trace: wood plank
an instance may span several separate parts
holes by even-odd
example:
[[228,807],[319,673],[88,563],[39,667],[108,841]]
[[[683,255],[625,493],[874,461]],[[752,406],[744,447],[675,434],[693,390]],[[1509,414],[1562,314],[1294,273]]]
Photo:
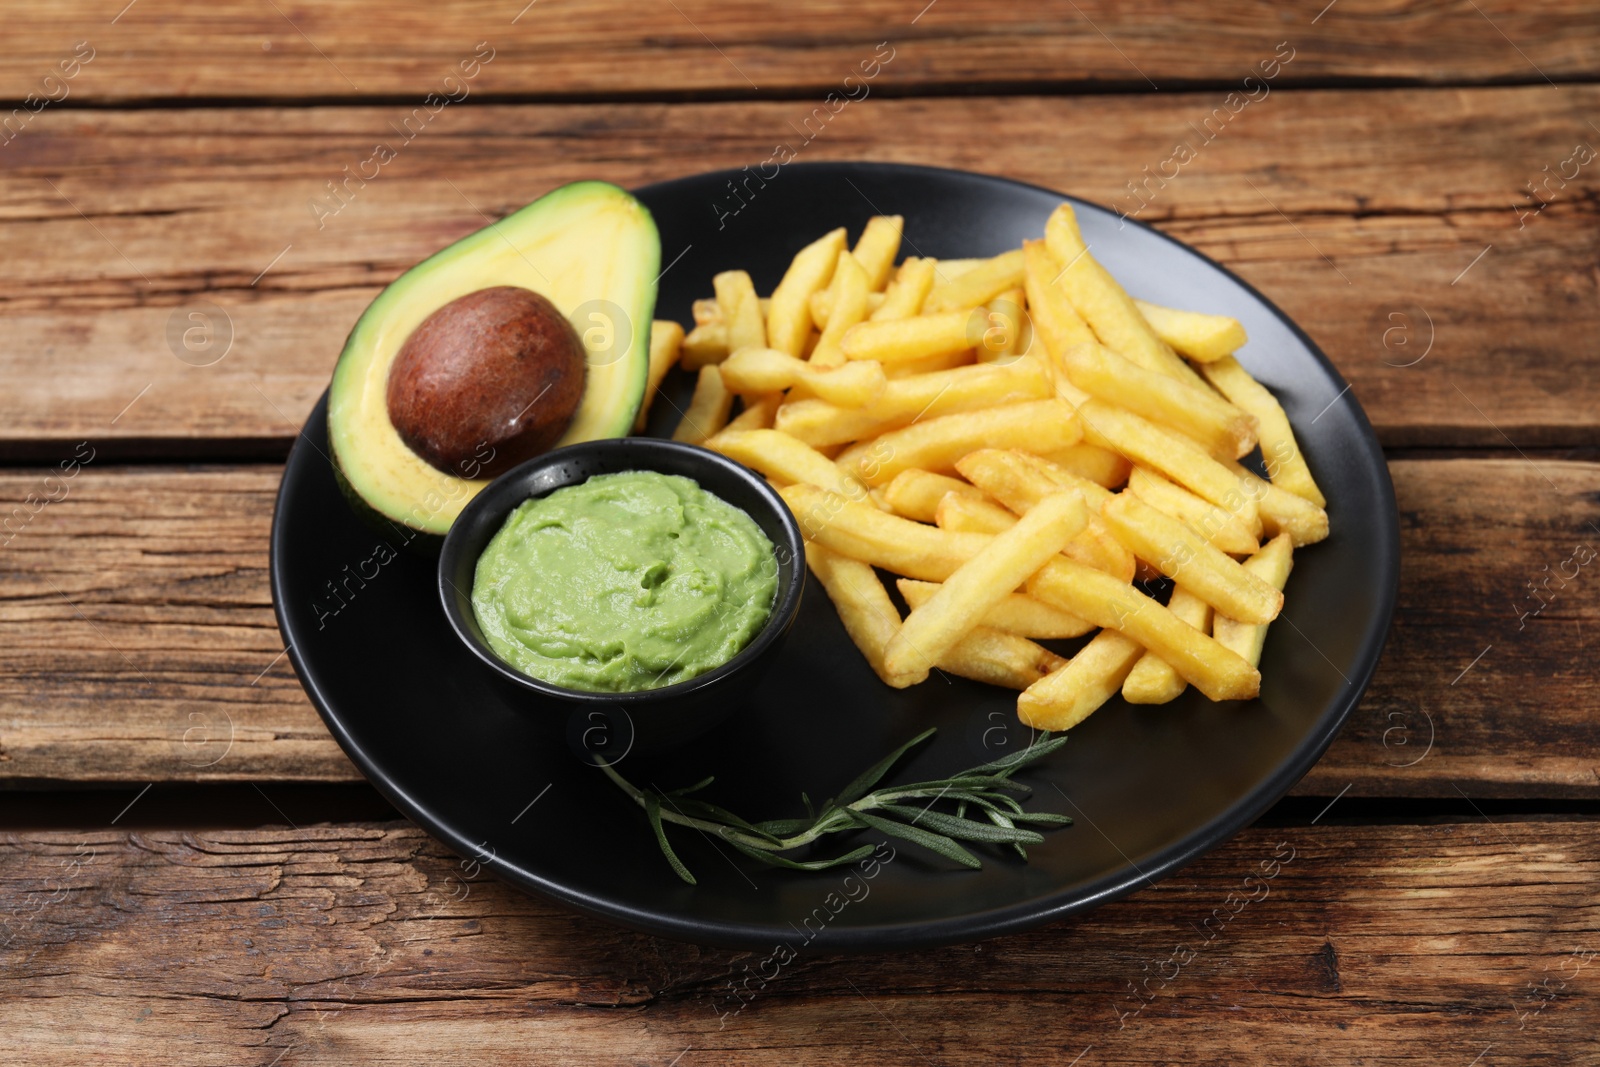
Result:
[[[758,163],[810,113],[807,102],[662,106],[471,107],[445,111],[333,217],[309,207],[406,114],[400,107],[48,113],[0,156],[0,328],[9,342],[0,349],[0,456],[54,458],[82,439],[120,455],[281,455],[321,390],[348,328],[381,285],[436,249],[563,181],[593,175],[632,185],[709,168]],[[869,100],[840,112],[801,156],[950,164],[1064,188],[1150,220],[1236,269],[1294,316],[1342,368],[1387,444],[1523,446],[1592,444],[1600,421],[1600,384],[1585,353],[1600,327],[1596,272],[1600,230],[1591,224],[1597,169],[1591,164],[1538,215],[1517,216],[1518,188],[1570,157],[1600,99],[1600,87],[1275,94],[1240,114],[1143,208],[1127,186],[1156,168],[1221,100],[1217,93],[1054,99]],[[182,331],[211,324],[211,347],[180,361]]]
[[739,953],[662,941],[563,912],[494,881],[408,825],[387,823],[246,831],[44,832],[11,835],[0,847],[0,885],[13,906],[3,922],[7,1033],[31,1063],[80,1065],[177,1059],[198,1064],[493,1062],[695,1064],[994,1063],[999,1040],[1007,1062],[1325,1064],[1584,1063],[1600,1054],[1595,958],[1600,927],[1600,835],[1593,820],[1252,829],[1156,888],[1038,931],[970,945],[876,957],[829,957],[792,945],[797,958],[780,968],[765,952]]
[[527,97],[822,93],[835,89],[885,42],[893,59],[872,84],[873,90],[899,93],[1021,86],[1111,86],[1166,90],[1198,82],[1236,84],[1289,41],[1279,82],[1380,81],[1391,83],[1534,82],[1596,76],[1600,28],[1579,0],[1529,6],[1494,0],[1473,5],[1344,0],[1328,11],[1318,2],[1297,3],[1292,11],[1263,0],[1165,3],[1154,9],[1098,0],[1020,5],[993,1],[938,4],[834,1],[793,5],[687,0],[667,5],[541,0],[536,4],[484,0],[412,9],[374,2],[270,5],[224,0],[201,9],[172,0],[142,0],[120,14],[86,0],[53,3],[44,11],[10,0],[0,8],[8,32],[0,72],[0,98],[20,100],[29,92],[62,93],[40,83],[81,39],[89,41],[95,58],[67,83],[67,103],[216,98],[292,99],[422,95],[429,91],[462,91],[442,79],[487,44],[493,59],[464,85],[474,95]]
[[[349,780],[358,776],[321,725],[286,660],[270,610],[266,539],[279,470],[268,466],[184,469],[91,464],[66,483],[47,483],[41,470],[0,470],[0,500],[24,501],[28,493],[61,498],[30,519],[14,518],[0,573],[0,784],[19,786],[85,781]],[[1400,460],[1391,464],[1403,520],[1402,588],[1397,623],[1374,685],[1331,750],[1297,789],[1301,794],[1426,796],[1589,797],[1599,795],[1600,691],[1586,649],[1600,631],[1595,554],[1600,551],[1600,464],[1585,461]]]

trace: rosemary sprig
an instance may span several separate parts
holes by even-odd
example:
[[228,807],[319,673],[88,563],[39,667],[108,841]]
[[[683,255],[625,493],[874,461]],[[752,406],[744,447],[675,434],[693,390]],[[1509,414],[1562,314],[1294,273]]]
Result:
[[1072,823],[1065,815],[1025,811],[1016,795],[1026,796],[1032,789],[1011,779],[1017,771],[1059,749],[1068,739],[1044,734],[1024,750],[978,766],[948,778],[879,789],[873,789],[908,752],[934,735],[935,729],[927,729],[866,770],[818,810],[802,792],[807,817],[751,822],[693,795],[714,782],[710,777],[687,787],[663,792],[640,788],[625,780],[610,763],[598,762],[604,773],[642,808],[668,864],[683,881],[696,885],[696,880],[672,849],[664,825],[669,823],[710,833],[740,852],[767,864],[790,869],[816,871],[856,862],[874,852],[869,843],[828,858],[797,860],[785,855],[835,833],[868,829],[915,843],[968,868],[981,869],[981,862],[961,841],[1008,845],[1026,860],[1025,846],[1043,842],[1043,836],[1028,826],[1051,828]]

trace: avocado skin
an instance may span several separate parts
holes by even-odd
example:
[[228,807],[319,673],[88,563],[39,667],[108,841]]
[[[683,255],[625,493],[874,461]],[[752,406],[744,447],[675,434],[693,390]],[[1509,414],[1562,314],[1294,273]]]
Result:
[[[553,447],[628,433],[643,399],[648,373],[648,341],[660,264],[660,241],[653,217],[631,194],[607,182],[585,181],[561,186],[504,219],[463,238],[411,268],[376,297],[350,331],[334,373],[328,404],[329,451],[339,486],[357,514],[393,541],[402,529],[406,550],[434,554],[459,509],[488,483],[487,457],[463,478],[435,468],[405,444],[382,407],[388,371],[406,339],[428,315],[465,294],[499,286],[518,286],[541,294],[563,311],[585,342],[591,336],[627,338],[602,353],[587,348],[586,385],[571,423]],[[595,329],[597,307],[607,323],[621,326],[614,334]]]

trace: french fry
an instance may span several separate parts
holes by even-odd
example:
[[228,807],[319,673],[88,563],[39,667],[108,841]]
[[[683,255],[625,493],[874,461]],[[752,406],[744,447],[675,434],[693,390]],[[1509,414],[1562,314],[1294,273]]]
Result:
[[1258,508],[1265,534],[1270,538],[1284,532],[1290,533],[1295,548],[1325,540],[1329,532],[1329,521],[1326,511],[1302,497],[1264,480],[1239,464],[1233,463],[1226,468],[1239,478],[1245,493]]
[[[1238,654],[1253,666],[1258,668],[1268,626],[1264,624],[1250,624],[1219,614],[1213,622],[1213,636],[1222,645]],[[1246,570],[1264,582],[1279,590],[1284,588],[1293,565],[1291,537],[1281,533],[1243,564]]]
[[928,314],[904,319],[860,322],[845,332],[840,343],[843,352],[849,359],[872,359],[886,364],[899,363],[962,352],[972,346],[968,334],[971,311],[948,311],[938,314]]
[[1026,689],[1018,698],[1018,714],[1022,722],[1037,729],[1060,731],[1076,726],[1115,695],[1143,651],[1138,643],[1112,630],[1103,630],[1063,666]]
[[812,398],[788,402],[778,412],[775,427],[818,447],[863,439],[911,424],[918,419],[1049,397],[1053,389],[1048,374],[1032,360],[1020,360],[1013,364],[972,366],[890,381],[879,398],[861,409],[847,409]]
[[[1129,704],[1162,704],[1171,701],[1183,692],[1187,684],[1176,670],[1154,653],[1144,652],[1123,682],[1122,695]],[[1182,586],[1175,586],[1166,607],[1178,618],[1203,633],[1208,632],[1211,625],[1212,607]]]
[[850,252],[840,251],[835,269],[832,290],[834,298],[826,322],[815,347],[809,357],[809,363],[819,367],[836,367],[845,364],[846,358],[840,347],[840,341],[846,331],[866,318],[869,281],[866,273]]
[[1198,362],[1207,363],[1230,355],[1245,344],[1248,338],[1240,320],[1227,316],[1174,309],[1135,299],[1134,304],[1159,339],[1178,352]]
[[882,304],[870,313],[870,321],[890,321],[908,318],[918,315],[933,284],[935,272],[935,260],[913,257],[902,263],[887,290]]
[[891,676],[884,669],[883,651],[901,624],[900,617],[877,575],[870,565],[837,553],[815,542],[808,542],[805,546],[807,564],[832,601],[848,635],[881,680],[899,689],[911,684],[911,679]]
[[986,613],[1065,547],[1068,540],[1086,525],[1089,513],[1080,493],[1063,490],[1039,502],[1015,526],[995,536],[986,547],[956,570],[923,606],[912,611],[887,647],[884,667],[890,675],[912,675],[921,681],[939,659],[981,620]]
[[705,366],[718,364],[726,358],[729,352],[726,326],[721,321],[697,326],[686,335],[680,345],[679,362],[683,369],[690,372],[696,372]]
[[843,471],[832,461],[796,439],[772,429],[757,429],[744,431],[723,431],[706,442],[707,446],[769,477],[788,483],[807,483],[839,494],[852,501],[867,501],[867,492],[863,485]]
[[854,257],[864,270],[870,291],[882,291],[886,286],[901,244],[904,220],[901,215],[875,216],[869,219],[853,250]]
[[1250,699],[1259,694],[1260,673],[1237,654],[1175,616],[1172,612],[1127,583],[1061,556],[1050,560],[1027,584],[1027,593],[1098,626],[1116,630],[1158,655],[1209,698],[1216,701]]
[[1059,265],[1060,283],[1074,307],[1104,345],[1146,369],[1166,374],[1195,387],[1203,387],[1201,380],[1153,331],[1129,296],[1102,265],[1095,259],[1084,242],[1071,205],[1062,204],[1048,218],[1045,230],[1045,241],[1050,253]]
[[1006,290],[1021,286],[1025,278],[1024,257],[1021,249],[1014,249],[990,259],[960,274],[957,278],[936,284],[924,303],[924,314],[975,308],[984,304]]
[[945,284],[953,280],[987,262],[986,258],[954,258],[952,259],[932,260],[936,269],[936,279],[939,284]]
[[975,352],[979,363],[1013,359],[1022,352],[1019,346],[1026,314],[1023,309],[1026,297],[1021,288],[1007,290],[999,294],[980,310],[975,310],[974,314],[981,314],[981,329],[977,331]]
[[685,335],[682,326],[671,320],[654,320],[651,325],[649,344],[649,362],[645,393],[633,429],[634,434],[644,430],[650,408],[663,378],[679,358],[680,347]]
[[891,380],[934,373],[973,364],[975,360],[975,352],[969,348],[965,350],[953,351],[887,365],[884,371]]
[[1024,637],[981,625],[975,627],[942,656],[937,664],[938,670],[976,681],[1011,689],[1023,690],[1066,663],[1065,659]]
[[760,346],[765,343],[766,331],[759,304],[759,300],[749,274],[743,270],[723,271],[713,277],[713,285],[719,310],[727,333],[727,345],[730,353],[745,347]]
[[909,469],[900,472],[884,486],[884,497],[891,510],[904,517],[920,522],[934,522],[940,501],[950,492],[980,500],[985,497],[982,491],[962,480],[918,469]]
[[[1082,636],[1094,628],[1089,623],[1025,594],[1009,593],[985,613],[981,621],[982,626],[1033,639],[1070,639]],[[924,604],[940,588],[940,584],[901,578],[896,583],[901,595],[913,610]]]
[[1128,489],[1149,505],[1190,526],[1219,550],[1232,555],[1248,555],[1258,550],[1260,546],[1257,535],[1235,516],[1143,467],[1135,467],[1128,478]]
[[763,394],[782,391],[801,383],[823,400],[842,407],[858,408],[878,398],[884,391],[887,381],[881,365],[872,361],[854,361],[846,365],[823,368],[773,349],[762,347],[747,347],[735,351],[720,366],[724,381],[732,391],[742,394]]
[[798,252],[772,295],[766,322],[768,346],[795,356],[801,356],[811,330],[810,297],[829,283],[840,252],[846,247],[846,231],[841,227],[823,236]]
[[1157,510],[1132,493],[1118,494],[1103,506],[1100,513],[1115,535],[1139,557],[1223,613],[1244,622],[1268,623],[1281,611],[1283,595],[1215,547],[1185,523]]
[[984,497],[972,497],[957,493],[949,493],[936,505],[934,522],[942,529],[960,532],[974,532],[990,534],[998,534],[1015,525],[1018,520],[1018,515]]
[[734,395],[723,383],[718,367],[711,365],[700,369],[690,404],[673,435],[673,440],[698,445],[702,444],[724,428],[728,420]]
[[1056,281],[1061,269],[1042,240],[1024,241],[1025,280],[1024,284],[1030,318],[1050,357],[1058,362],[1073,345],[1093,342],[1096,338]]
[[777,411],[783,400],[782,394],[774,393],[760,396],[748,396],[744,398],[744,407],[740,414],[730,420],[724,430],[739,431],[771,428]]
[[1230,354],[1204,365],[1202,370],[1207,379],[1235,405],[1254,416],[1260,426],[1260,447],[1273,483],[1308,500],[1319,507],[1326,508],[1326,499],[1311,474],[1283,408],[1272,393],[1253,378]]
[[1078,412],[1088,443],[1117,452],[1136,464],[1148,467],[1234,515],[1252,529],[1259,519],[1259,509],[1255,499],[1246,493],[1237,465],[1224,465],[1188,439],[1158,427],[1134,413],[1099,400],[1091,400],[1079,406]]
[[[1045,497],[1062,489],[1077,489],[1091,508],[1091,517],[1086,528],[1069,542],[1065,551],[1067,556],[1126,581],[1131,581],[1137,571],[1134,554],[1112,535],[1097,512],[1112,495],[1104,488],[1023,452],[980,448],[957,461],[957,469],[970,481],[1018,515],[1024,514]],[[952,528],[985,530],[982,522],[995,523],[992,514],[970,515],[971,509],[961,509],[961,513],[951,515]]]
[[1058,450],[1076,442],[1082,433],[1076,418],[1067,405],[1053,398],[931,418],[879,436],[870,455],[863,457],[858,472],[869,485],[885,484],[903,469],[918,468],[940,472],[949,470],[966,454],[981,447],[1035,447]]
[[798,482],[779,491],[795,515],[807,540],[815,541],[836,552],[906,577],[941,582],[993,540],[988,535],[952,533],[888,514],[869,502],[856,503],[839,494]]
[[715,298],[705,299],[695,299],[692,304],[692,316],[696,326],[708,325],[722,322],[721,310]]
[[1145,369],[1095,343],[1074,346],[1064,355],[1063,366],[1072,382],[1088,393],[1137,413],[1154,423],[1191,437],[1213,456],[1231,459],[1246,455],[1256,446],[1257,434],[1255,418],[1226,401],[1204,385],[1192,386],[1167,374]]
[[1066,449],[1037,454],[1042,458],[1080,477],[1109,489],[1120,487],[1128,481],[1133,466],[1125,457],[1106,449],[1082,442]]

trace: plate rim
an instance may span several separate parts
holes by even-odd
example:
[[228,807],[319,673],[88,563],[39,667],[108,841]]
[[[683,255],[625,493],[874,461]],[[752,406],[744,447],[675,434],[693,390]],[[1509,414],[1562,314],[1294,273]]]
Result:
[[[1030,930],[1112,902],[1169,876],[1229,840],[1282,798],[1320,759],[1366,693],[1388,639],[1398,601],[1400,561],[1399,513],[1391,475],[1378,438],[1357,397],[1350,395],[1360,454],[1376,461],[1381,512],[1370,519],[1381,531],[1384,551],[1372,562],[1382,594],[1354,656],[1359,667],[1342,697],[1327,709],[1272,773],[1210,821],[1154,853],[1151,863],[1126,865],[1069,894],[1059,891],[1008,905],[934,920],[824,929],[807,947],[833,954],[898,951],[974,941]],[[325,389],[291,447],[274,501],[269,550],[269,574],[275,619],[300,684],[340,748],[369,781],[401,814],[462,857],[474,853],[476,846],[404,789],[355,742],[302,660],[282,605],[288,596],[279,562],[286,536],[282,518],[296,456],[311,444],[306,431],[326,417],[327,393]],[[481,865],[512,885],[578,911],[639,932],[690,943],[740,949],[761,949],[786,938],[768,925],[682,916],[665,909],[648,909],[572,889],[494,856]],[[976,171],[917,164],[819,160],[786,164],[801,171],[856,170],[912,174],[1019,188],[1111,214],[1195,256],[1247,292],[1293,333],[1335,384],[1350,385],[1317,343],[1286,313],[1250,283],[1202,251],[1145,222],[1086,199],[1032,183]],[[677,186],[741,175],[740,168],[724,168],[650,183],[631,190],[635,195],[668,191]]]

